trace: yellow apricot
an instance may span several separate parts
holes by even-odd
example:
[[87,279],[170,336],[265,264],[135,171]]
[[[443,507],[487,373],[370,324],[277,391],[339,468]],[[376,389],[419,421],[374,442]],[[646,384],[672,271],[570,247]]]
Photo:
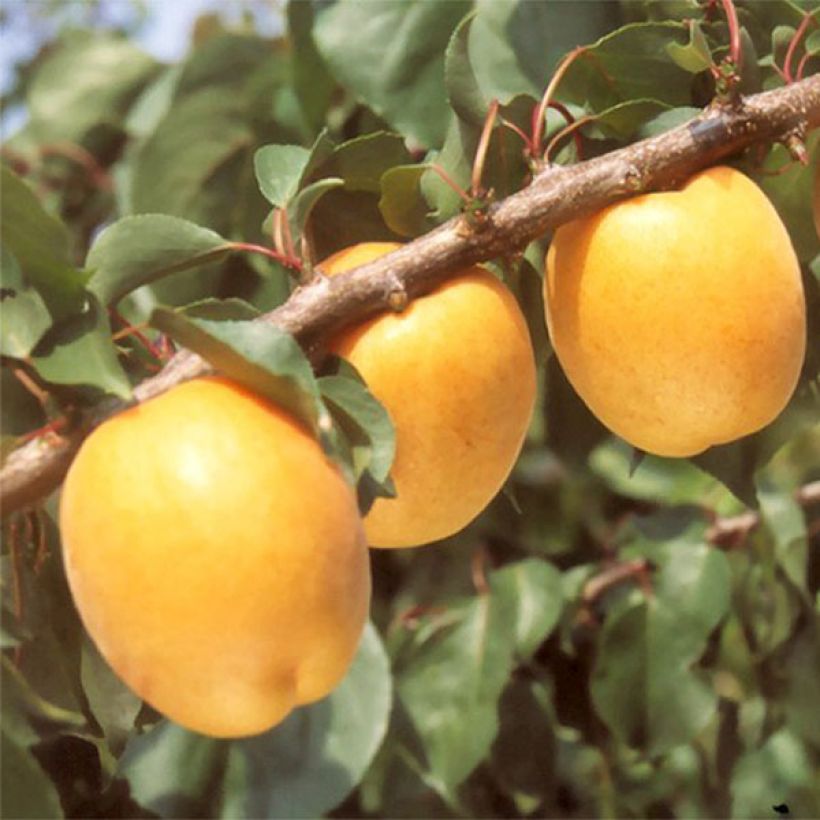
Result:
[[[528,329],[515,299],[498,279],[481,267],[472,267],[439,285],[431,293],[412,301],[402,313],[381,315],[340,334],[329,347],[350,362],[359,370],[374,394],[387,409],[396,427],[396,452],[392,473],[397,493],[396,499],[378,499],[365,518],[365,532],[372,547],[418,546],[451,535],[466,526],[487,506],[506,480],[519,453],[532,414],[535,394],[535,368]],[[400,246],[392,243],[363,243],[339,252],[320,265],[330,276],[372,260]]]
[[680,190],[644,195],[613,205],[592,216],[566,224],[557,230],[548,254],[545,284],[546,318],[554,349],[568,378],[593,413],[614,432],[641,450],[665,456],[688,456],[757,431],[778,416],[793,393],[805,354],[806,316],[799,265],[786,230],[771,203],[750,179],[730,167],[714,167],[692,177]]
[[324,697],[342,679],[357,648],[369,606],[370,580],[367,550],[354,493],[308,432],[281,409],[224,378],[207,378],[188,382],[110,419],[88,436],[70,469],[62,492],[60,520],[68,582],[84,624],[108,663],[135,692],[178,724],[207,735],[231,737],[260,733],[279,722],[295,707]]

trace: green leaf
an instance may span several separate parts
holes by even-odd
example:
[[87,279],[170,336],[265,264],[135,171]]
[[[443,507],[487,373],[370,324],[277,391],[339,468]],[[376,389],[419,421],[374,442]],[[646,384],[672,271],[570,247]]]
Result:
[[778,487],[764,476],[759,479],[758,495],[761,515],[775,542],[775,559],[791,582],[808,598],[807,576],[809,559],[809,549],[805,515],[794,496],[793,490]]
[[64,38],[48,56],[33,78],[27,97],[29,115],[46,140],[60,139],[80,142],[87,132],[102,122],[120,124],[129,106],[140,90],[155,74],[159,64],[124,38],[100,33],[75,32]]
[[303,234],[308,220],[313,210],[323,196],[333,190],[344,186],[343,180],[336,178],[324,178],[305,187],[299,192],[288,211],[288,217],[294,242]]
[[475,12],[463,19],[455,29],[446,50],[444,70],[446,92],[450,104],[458,117],[466,123],[480,129],[487,114],[488,104],[480,88],[471,64],[469,49],[469,37],[472,23],[475,18]]
[[697,20],[693,20],[690,24],[690,36],[689,43],[685,45],[674,42],[667,44],[666,51],[676,64],[688,72],[695,74],[709,69],[713,62],[711,51],[705,36]]
[[6,818],[29,818],[36,819],[64,817],[57,792],[51,781],[28,749],[19,745],[7,733],[4,726],[2,733],[2,787],[0,791],[0,815]]
[[26,718],[30,718],[38,725],[44,725],[67,732],[81,734],[88,724],[85,718],[80,712],[57,705],[36,692],[32,685],[12,662],[10,657],[3,655],[2,660],[2,680],[3,726],[5,730],[12,732],[18,741],[34,742],[38,737],[29,725]]
[[2,326],[0,326],[0,354],[14,358],[26,358],[45,332],[51,326],[52,320],[47,307],[41,296],[34,288],[26,286],[22,272],[14,256],[4,247],[0,247],[0,280],[2,308]]
[[691,462],[707,474],[714,477],[730,490],[741,502],[752,508],[757,508],[758,504],[754,479],[754,472],[758,465],[758,449],[754,438],[747,437],[731,443],[710,448],[703,453],[692,458]]
[[806,146],[812,159],[808,168],[790,160],[787,148],[776,144],[767,154],[761,167],[749,166],[747,171],[754,179],[774,205],[787,230],[799,260],[808,263],[820,252],[820,245],[809,205],[813,200],[814,182],[820,162],[820,135],[815,131],[807,137]]
[[116,754],[122,751],[130,734],[133,730],[136,717],[142,705],[142,701],[116,675],[86,635],[82,648],[81,667],[81,678],[84,691],[91,711],[104,733],[112,752]]
[[701,113],[701,110],[690,106],[682,106],[663,111],[650,119],[639,128],[637,135],[641,139],[659,135],[690,120]]
[[315,45],[313,31],[315,13],[311,3],[288,3],[286,12],[290,39],[293,44],[291,55],[291,64],[294,92],[311,132],[317,132],[323,125],[335,83]]
[[214,321],[190,318],[166,308],[156,308],[151,315],[150,324],[208,360],[216,369],[255,392],[269,399],[294,415],[316,434],[327,430],[330,422],[319,398],[318,388],[309,362],[293,337],[273,325],[254,321]]
[[360,781],[384,738],[390,713],[391,697],[389,665],[376,630],[368,623],[358,652],[343,682],[324,700],[295,711],[279,726],[267,734],[232,743],[228,755],[221,817],[312,818],[322,816],[339,804]]
[[240,103],[248,103],[247,96],[250,92],[248,79],[260,67],[266,68],[272,52],[270,41],[257,35],[231,32],[221,32],[215,36],[208,38],[197,47],[184,65],[177,85],[175,105],[184,98],[207,91],[219,93],[227,92],[236,97]]
[[[585,463],[591,452],[603,441],[609,441],[610,434],[590,411],[577,394],[564,373],[555,355],[551,355],[546,362],[547,379],[546,384],[545,410],[547,430],[547,441],[550,447],[557,455],[573,464]],[[616,468],[618,475],[628,476],[628,455],[625,451]]]
[[397,3],[386,0],[376,0],[363,4],[355,0],[341,0],[320,12],[313,29],[317,47],[335,76],[402,135],[428,147],[439,144],[444,136],[449,110],[446,99],[443,80],[444,54],[451,32],[470,7],[468,3],[458,0],[442,4],[433,4],[419,0]]
[[653,581],[653,594],[648,599],[631,597],[621,609],[610,614],[605,623],[590,683],[592,697],[597,711],[616,736],[628,745],[645,749],[651,755],[658,755],[692,739],[709,721],[716,707],[717,696],[708,684],[690,668],[703,653],[709,635],[725,615],[729,606],[730,582],[729,566],[725,555],[706,546],[682,542],[668,548],[664,565]]
[[257,180],[261,191],[267,200],[276,207],[282,208],[287,206],[299,190],[303,176],[311,157],[311,152],[304,147],[293,145],[265,145],[254,153],[254,166]]
[[553,792],[555,787],[558,747],[550,706],[550,694],[539,682],[513,679],[505,690],[500,702],[499,712],[501,720],[499,733],[492,749],[491,764],[493,772],[512,799],[522,815],[531,815],[536,807]]
[[427,215],[429,208],[421,192],[421,180],[430,165],[421,164],[417,165],[399,165],[385,172],[381,179],[381,197],[379,201],[379,209],[388,227],[398,235],[411,238],[421,235],[431,228],[431,224]]
[[32,359],[32,364],[42,378],[54,384],[91,386],[126,400],[131,397],[131,385],[117,357],[116,347],[112,341],[110,324],[106,312],[94,294],[87,293],[83,312],[56,325],[48,332],[38,346]]
[[382,484],[387,481],[395,453],[395,431],[391,419],[383,405],[375,398],[359,375],[350,364],[346,362],[341,374],[321,377],[318,381],[323,400],[330,406],[331,412],[342,425],[354,449],[355,467],[356,478],[367,470],[377,483]]
[[245,114],[241,98],[229,88],[215,89],[206,88],[175,102],[152,135],[139,147],[131,163],[132,206],[135,213],[162,213],[177,216],[227,232],[231,224],[231,211],[241,179],[232,164],[241,162],[244,154],[248,153],[254,138]]
[[669,107],[663,103],[652,100],[634,99],[611,107],[596,115],[594,121],[590,124],[589,132],[600,131],[605,138],[611,138],[626,140],[641,130],[642,126],[653,119],[661,112],[669,111]]
[[486,99],[497,98],[504,104],[520,93],[539,98],[561,58],[571,49],[594,41],[618,25],[622,15],[618,4],[607,2],[566,3],[562,2],[499,2],[495,0],[479,0],[476,4],[478,12],[470,30],[469,46],[470,54],[474,55],[473,69]]
[[378,196],[362,191],[348,191],[342,188],[337,188],[326,193],[316,204],[311,216],[311,235],[316,259],[323,259],[341,249],[349,247],[359,242],[396,241],[401,238],[387,228],[378,207]]
[[168,721],[162,721],[144,734],[131,737],[119,762],[117,774],[128,782],[131,795],[140,805],[162,817],[189,817],[202,816],[215,778],[224,764],[228,749],[226,743],[190,732]]
[[381,189],[380,181],[383,175],[393,167],[410,161],[410,155],[405,146],[404,141],[399,135],[383,131],[378,131],[353,138],[334,147],[327,157],[315,165],[310,176],[333,177],[343,180],[346,189],[352,191],[364,191],[378,194]]
[[[345,678],[327,698],[294,711],[284,722],[262,735],[242,740],[220,741],[198,735],[165,721],[146,734],[131,739],[122,758],[118,774],[128,780],[132,795],[142,806],[164,817],[200,816],[205,813],[226,818],[249,817],[292,818],[321,816],[341,802],[360,780],[384,738],[390,712],[391,700],[389,665],[375,629],[368,624],[357,653]],[[211,795],[219,793],[222,806],[205,810]]]
[[740,819],[754,817],[773,816],[772,806],[786,803],[789,809],[789,815],[797,817],[815,817],[820,806],[816,789],[816,767],[806,747],[788,730],[782,729],[770,737],[759,749],[754,749],[742,756],[735,766],[731,780],[732,808],[731,817]]
[[433,633],[401,659],[396,672],[398,694],[422,742],[429,771],[429,778],[443,794],[452,797],[455,789],[475,768],[488,752],[498,732],[498,701],[510,673],[515,645],[510,639],[516,628],[516,601],[510,595],[496,589],[491,580],[491,592],[449,607],[446,617],[448,626]]
[[[22,273],[23,283],[32,285],[42,297],[55,320],[66,317],[82,305],[82,293],[85,277],[73,266],[69,250],[70,240],[68,232],[63,224],[44,210],[34,193],[23,180],[3,165],[0,171],[0,186],[2,190],[2,219],[0,223],[0,242],[5,250],[15,258]],[[14,274],[4,269],[4,276]]]
[[590,457],[590,466],[595,473],[602,477],[610,489],[624,496],[663,503],[699,503],[705,495],[716,490],[717,482],[697,468],[687,460],[645,455],[633,473],[629,467],[633,448],[619,440],[611,439],[594,450]]
[[672,106],[691,105],[691,74],[678,66],[668,54],[667,48],[671,42],[685,43],[688,39],[686,27],[678,23],[657,23],[651,22],[627,25],[603,37],[578,56],[569,67],[558,89],[558,96],[561,100],[587,106],[593,113],[601,111],[628,100],[654,100]]
[[0,372],[0,394],[2,398],[0,405],[0,434],[4,437],[16,437],[42,426],[47,420],[42,406],[32,393],[27,390],[8,367],[1,367]]
[[105,304],[114,304],[128,293],[143,285],[175,272],[202,265],[220,258],[230,251],[230,245],[218,234],[180,218],[159,214],[146,214],[121,218],[101,233],[90,250],[86,262],[87,267],[93,271],[88,287]]
[[561,574],[554,566],[542,560],[530,559],[510,564],[492,573],[492,588],[516,602],[517,614],[514,634],[516,652],[522,660],[529,660],[557,625],[563,609],[563,596]]
[[796,640],[785,659],[786,668],[789,672],[784,701],[787,723],[794,734],[805,739],[816,746],[820,746],[820,678],[817,673],[820,663],[820,631],[816,620]]
[[129,110],[123,125],[132,137],[141,138],[149,136],[157,127],[162,119],[171,107],[181,71],[181,66],[175,65],[164,69],[141,93]]
[[[461,128],[458,119],[452,118],[444,143],[440,151],[430,157],[430,162],[439,165],[463,190],[469,187],[471,178],[472,156],[464,145]],[[430,207],[431,215],[435,222],[441,222],[461,212],[463,204],[461,197],[452,187],[445,182],[437,172],[429,169],[421,179],[421,190]]]

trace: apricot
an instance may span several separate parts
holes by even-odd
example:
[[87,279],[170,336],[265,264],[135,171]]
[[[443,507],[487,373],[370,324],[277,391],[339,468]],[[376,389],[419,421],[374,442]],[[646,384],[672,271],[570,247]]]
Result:
[[806,314],[799,265],[786,230],[772,204],[750,179],[730,167],[714,167],[692,177],[680,190],[648,194],[622,202],[558,228],[548,253],[545,292],[547,326],[560,364],[581,398],[605,426],[638,448],[657,455],[685,457],[757,431],[778,416],[795,389],[804,356],[806,341]]
[[[377,500],[365,518],[365,530],[370,546],[385,547],[419,546],[448,536],[463,528],[482,511],[502,487],[519,454],[533,410],[535,391],[535,367],[529,332],[516,300],[499,280],[482,267],[472,267],[439,285],[430,293],[412,301],[403,312],[378,316],[338,335],[329,347],[354,365],[391,416],[396,430],[396,453],[392,473],[398,497]],[[319,267],[330,276],[372,260],[400,246],[392,243],[363,243],[334,254]]]
[[324,697],[342,679],[357,648],[369,606],[370,580],[367,550],[354,492],[305,428],[276,406],[220,377],[190,381],[108,420],[87,438],[69,470],[62,494],[60,516],[66,570],[72,594],[87,630],[114,671],[140,696],[177,723],[208,736],[231,737],[260,733],[279,722],[295,707]]

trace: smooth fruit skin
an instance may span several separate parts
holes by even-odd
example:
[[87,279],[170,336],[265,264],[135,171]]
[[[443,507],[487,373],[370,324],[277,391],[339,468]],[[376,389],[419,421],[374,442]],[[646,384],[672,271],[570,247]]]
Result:
[[369,607],[370,579],[367,550],[354,493],[308,432],[280,409],[225,379],[209,378],[189,382],[107,421],[88,437],[70,468],[62,493],[60,519],[68,581],[83,622],[109,664],[132,689],[169,718],[194,731],[221,738],[259,734],[283,719],[294,707],[324,697],[341,680],[356,650]]
[[[516,300],[501,282],[484,269],[475,266],[444,282],[429,294],[413,300],[403,312],[381,315],[337,336],[330,348],[355,366],[390,414],[396,430],[396,453],[392,473],[397,493],[396,499],[378,499],[365,518],[365,530],[371,547],[419,546],[446,537],[463,528],[482,511],[502,487],[520,451],[533,410],[535,391],[535,368],[529,332]],[[330,275],[364,264],[400,246],[392,243],[363,243],[337,253],[319,266]]]
[[730,167],[715,167],[693,176],[681,190],[639,196],[558,228],[549,251],[545,284],[546,318],[554,349],[568,378],[590,409],[607,427],[638,448],[657,455],[684,457],[757,431],[778,416],[794,391],[805,353],[806,315],[799,265],[786,230],[770,202],[750,179]]

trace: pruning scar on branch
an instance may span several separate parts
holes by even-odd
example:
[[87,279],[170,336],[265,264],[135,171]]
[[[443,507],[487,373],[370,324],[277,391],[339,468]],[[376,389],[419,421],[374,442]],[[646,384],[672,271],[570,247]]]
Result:
[[[258,320],[273,323],[296,337],[309,354],[319,356],[322,339],[339,328],[390,308],[388,296],[399,282],[408,299],[419,296],[467,266],[522,251],[529,242],[574,219],[588,215],[612,203],[641,192],[671,187],[698,171],[755,144],[787,140],[790,134],[804,133],[820,124],[820,74],[786,86],[740,100],[735,107],[712,105],[695,118],[667,132],[598,157],[569,166],[552,166],[539,173],[529,186],[490,207],[490,224],[481,232],[464,229],[464,219],[459,216],[389,254],[349,272],[330,278],[321,277],[297,289],[283,305]],[[11,453],[0,471],[0,505],[3,515],[34,504],[58,487],[83,439],[97,424],[129,405],[112,400],[78,418],[73,428],[59,436],[49,435],[28,442]],[[184,381],[211,372],[208,363],[192,352],[180,351],[161,372],[134,388],[135,401],[143,402]]]

